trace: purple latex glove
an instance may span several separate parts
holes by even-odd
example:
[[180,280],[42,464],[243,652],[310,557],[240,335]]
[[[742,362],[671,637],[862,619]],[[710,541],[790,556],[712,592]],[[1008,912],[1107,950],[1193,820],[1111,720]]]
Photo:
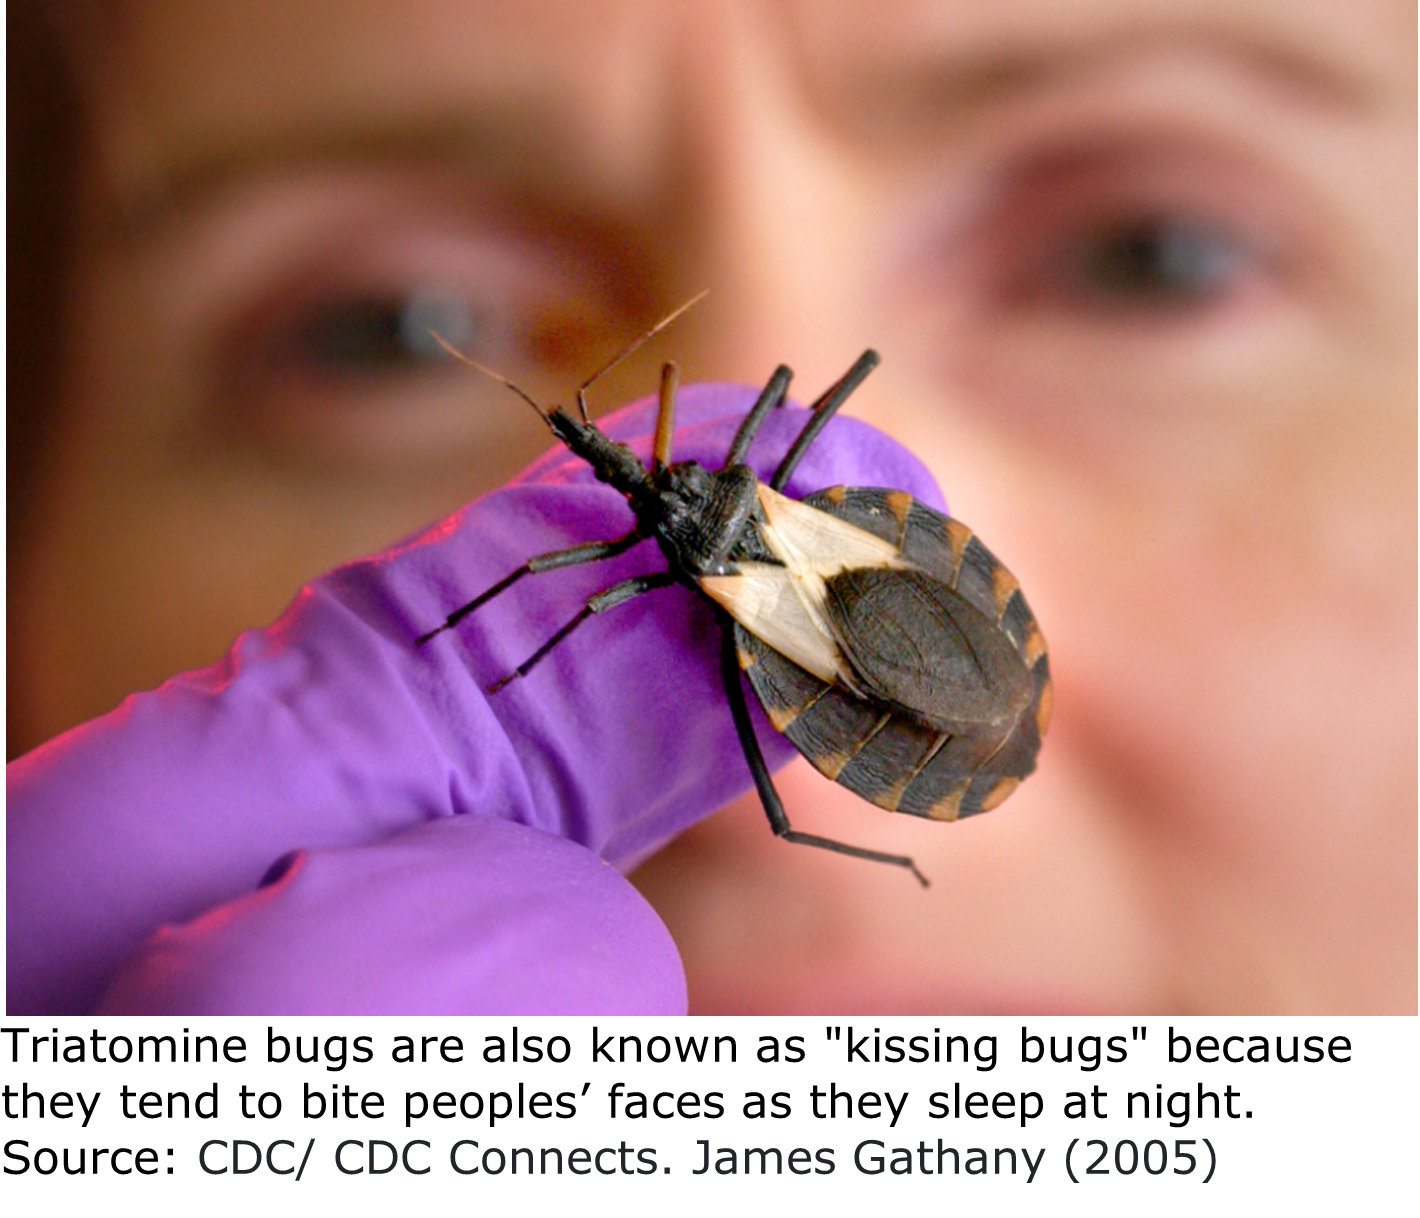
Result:
[[[112,985],[105,1010],[198,1013],[675,1013],[686,1006],[680,962],[663,924],[619,873],[750,785],[718,673],[718,630],[709,603],[683,587],[654,591],[585,623],[526,677],[489,696],[484,687],[515,668],[602,587],[665,566],[653,541],[611,560],[528,578],[421,649],[412,640],[533,555],[626,533],[632,522],[626,502],[566,450],[554,449],[506,486],[391,551],[342,567],[307,586],[272,627],[242,634],[219,665],[181,675],[8,766],[8,1008],[11,1014],[89,1012]],[[845,418],[830,425],[789,484],[794,496],[834,484],[899,487],[938,507],[941,496],[917,459],[867,425]],[[717,467],[756,389],[705,384],[682,390],[674,457]],[[767,419],[749,459],[765,475],[807,418],[786,407]],[[603,429],[647,458],[656,403],[648,398],[602,420]],[[760,740],[772,768],[790,759],[793,748],[757,715]],[[274,861],[298,849],[305,853],[274,883],[256,888]]]

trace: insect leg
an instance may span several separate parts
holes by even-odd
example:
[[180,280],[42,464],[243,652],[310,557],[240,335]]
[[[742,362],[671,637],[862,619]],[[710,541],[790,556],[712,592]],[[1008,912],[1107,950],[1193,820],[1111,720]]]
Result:
[[852,393],[880,361],[879,355],[870,349],[865,351],[843,377],[831,387],[813,406],[814,413],[793,444],[769,482],[771,489],[782,491],[793,471],[823,428]]
[[739,739],[760,799],[775,835],[792,843],[814,846],[858,858],[902,867],[909,870],[925,888],[930,885],[910,857],[869,850],[792,829],[758,744],[741,681],[732,623],[726,622],[723,632],[722,655],[722,675]]
[[575,629],[594,614],[603,612],[648,591],[674,584],[677,579],[669,572],[659,572],[635,577],[614,585],[591,597],[583,608],[567,623],[512,672],[487,687],[486,693],[494,694],[515,679],[525,676],[534,667]]
[[659,475],[669,466],[670,462],[678,382],[678,367],[672,360],[663,364],[660,387],[659,403],[654,435],[652,471]]
[[603,542],[591,542],[534,557],[525,564],[472,600],[451,613],[441,625],[415,639],[416,646],[421,646],[440,633],[456,625],[471,613],[506,590],[526,575],[597,561],[615,556],[629,549],[644,538],[634,530],[620,538]]
[[787,365],[780,365],[774,372],[751,411],[742,422],[725,457],[722,469],[742,462],[761,424],[769,412],[784,402],[793,373]]

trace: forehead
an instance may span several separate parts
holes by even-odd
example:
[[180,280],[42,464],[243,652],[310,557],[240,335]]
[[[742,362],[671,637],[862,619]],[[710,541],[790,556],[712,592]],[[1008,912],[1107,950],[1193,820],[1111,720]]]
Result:
[[176,179],[201,175],[211,163],[307,154],[312,149],[415,153],[425,144],[466,146],[473,153],[551,173],[626,175],[643,166],[663,144],[665,102],[681,85],[687,60],[732,62],[726,48],[750,47],[794,83],[797,104],[830,111],[919,85],[941,106],[959,108],[1044,74],[1087,71],[1093,65],[1165,49],[1246,59],[1255,67],[1335,91],[1360,93],[1413,78],[1413,8],[1386,0],[1342,6],[1319,0],[1245,6],[1209,0],[1006,0],[990,5],[893,0],[859,4],[777,0],[728,5],[713,0],[668,5],[652,0],[521,0],[516,4],[454,0],[210,0],[200,5],[165,0],[124,8],[112,76],[126,121],[115,123]]
[[193,5],[178,1],[128,6],[117,34],[123,57],[111,75],[112,135],[126,160],[156,160],[169,188],[257,163],[390,154],[417,156],[430,146],[466,148],[471,156],[547,166],[566,157],[566,149],[586,149],[579,170],[589,172],[613,149],[633,142],[629,122],[644,111],[646,43],[656,41],[655,11],[620,3],[478,3],[303,0],[297,3],[229,0]]

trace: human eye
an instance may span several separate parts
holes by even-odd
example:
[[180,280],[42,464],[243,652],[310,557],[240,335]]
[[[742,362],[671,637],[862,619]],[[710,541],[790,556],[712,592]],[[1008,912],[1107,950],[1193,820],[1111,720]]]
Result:
[[1194,426],[1200,418],[1248,420],[1270,384],[1282,383],[1319,350],[1312,339],[1333,308],[1339,276],[1317,207],[1286,171],[1224,138],[1177,139],[1167,134],[1131,134],[1122,140],[1081,143],[1049,139],[990,161],[936,223],[934,242],[905,275],[904,317],[920,329],[922,358],[933,376],[988,411],[994,427],[1015,429],[1036,444],[1068,443],[1135,476],[1139,452],[1168,448],[1175,430]]
[[1095,329],[1145,323],[1156,327],[1196,323],[1259,304],[1285,287],[1290,273],[1280,226],[1271,223],[1246,174],[1231,173],[1227,166],[1199,164],[1197,157],[1157,150],[1129,150],[1107,155],[1084,155],[1051,165],[1033,167],[1006,183],[983,224],[976,282],[987,299],[1021,314],[1047,314]]
[[283,337],[281,356],[334,377],[359,377],[392,373],[424,373],[442,371],[452,357],[439,339],[458,349],[504,345],[489,340],[499,323],[482,307],[457,290],[430,285],[406,290],[370,291],[314,302]]
[[506,451],[508,467],[492,474],[508,475],[546,443],[545,428],[500,385],[456,360],[450,348],[506,376],[541,400],[556,401],[622,328],[618,306],[552,244],[481,224],[382,217],[270,260],[244,305],[234,309],[221,344],[218,397],[228,432],[243,436],[269,455],[311,464],[371,465],[477,458],[487,463]]
[[1225,224],[1201,216],[1184,213],[1146,215],[1106,222],[1076,235],[1053,269],[1060,289],[1072,294],[1083,303],[1096,303],[1104,307],[1160,310],[1199,309],[1221,301],[1240,288],[1251,269],[1253,253],[1239,234],[1229,231]]

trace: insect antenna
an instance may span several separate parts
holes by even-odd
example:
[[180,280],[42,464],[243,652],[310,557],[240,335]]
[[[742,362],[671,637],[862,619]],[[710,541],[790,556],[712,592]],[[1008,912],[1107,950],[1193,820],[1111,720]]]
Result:
[[452,357],[470,366],[479,372],[504,385],[530,404],[548,426],[552,426],[548,411],[526,392],[507,378],[483,365],[458,349],[437,331],[431,329],[429,332],[436,342]]
[[586,392],[599,379],[636,351],[650,339],[707,296],[710,289],[704,289],[663,318],[620,351],[614,358],[585,381],[577,390],[577,401],[582,421],[590,424],[586,403]]
[[813,406],[813,415],[793,444],[769,482],[771,489],[781,491],[806,452],[822,430],[851,394],[880,362],[880,357],[873,349],[867,349],[843,377],[831,387]]

